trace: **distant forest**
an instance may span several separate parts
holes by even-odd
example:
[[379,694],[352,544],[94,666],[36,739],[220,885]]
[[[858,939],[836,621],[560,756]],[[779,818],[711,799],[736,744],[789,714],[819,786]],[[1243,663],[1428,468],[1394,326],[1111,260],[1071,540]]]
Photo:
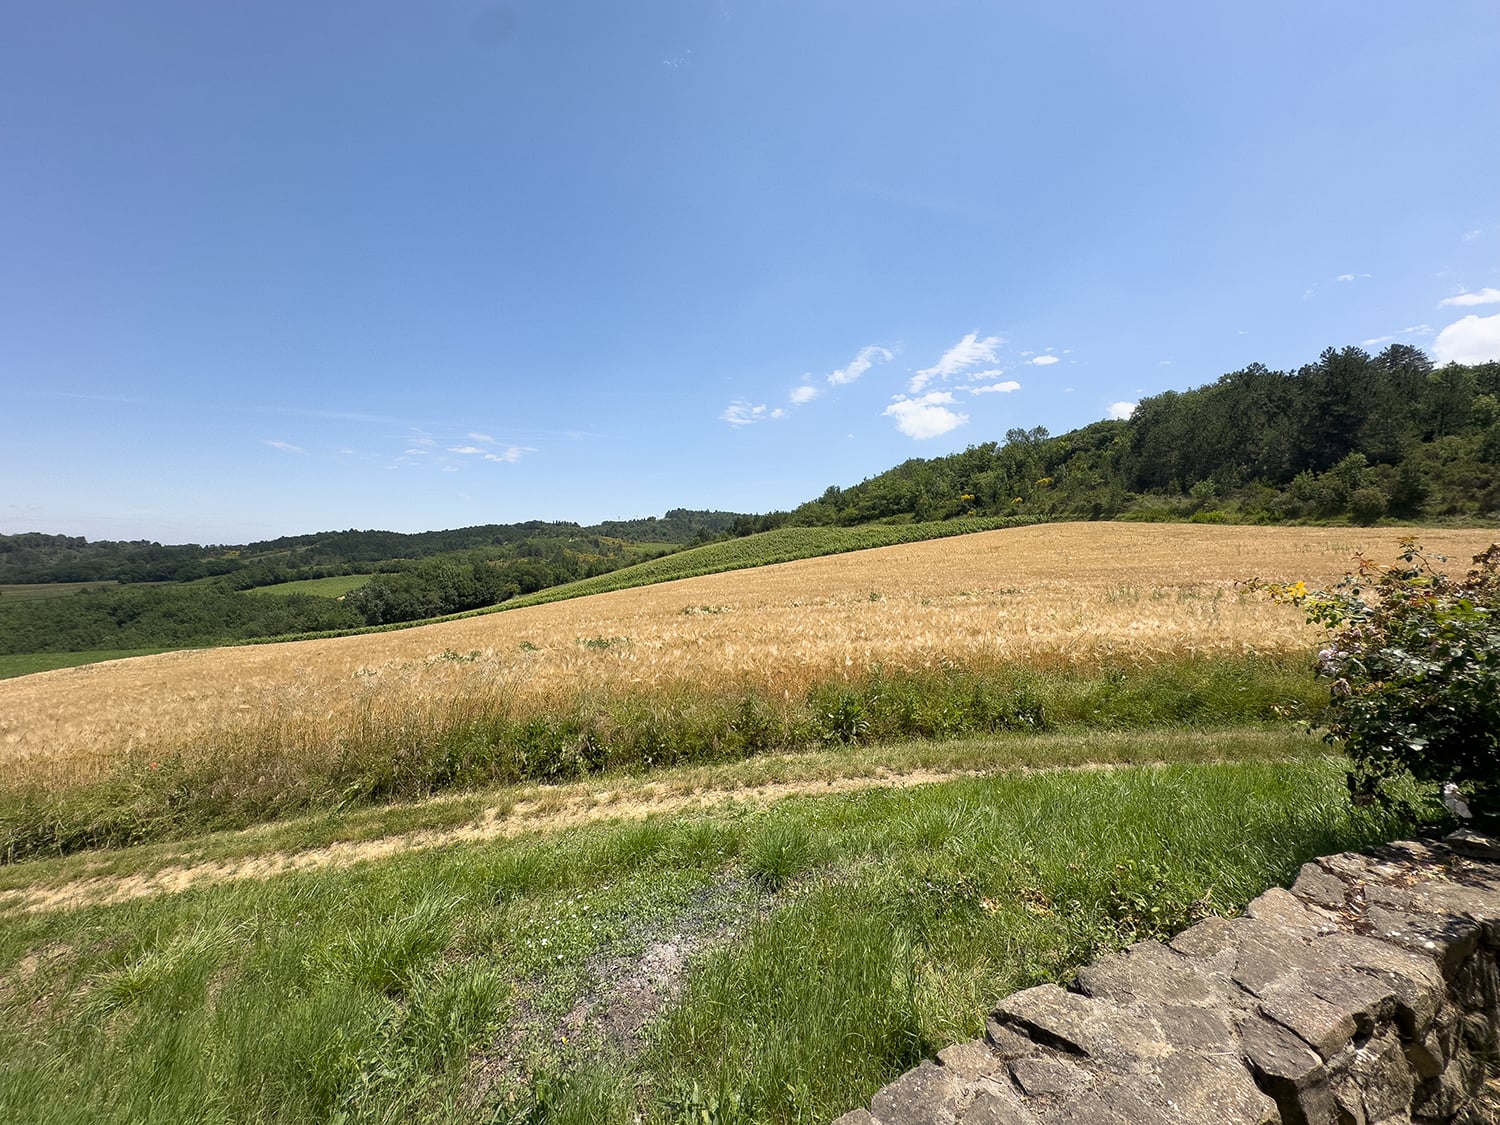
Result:
[[[784,527],[939,521],[964,516],[1010,515],[1023,520],[1108,519],[1256,523],[1305,522],[1476,522],[1500,519],[1500,363],[1436,367],[1416,348],[1395,344],[1374,356],[1358,348],[1328,349],[1314,362],[1289,373],[1254,364],[1200,388],[1146,397],[1128,420],[1102,421],[1056,437],[1035,427],[943,457],[911,460],[851,487],[834,486],[793,510],[756,515],[677,509],[662,517],[582,526],[538,521],[414,534],[351,530],[290,537],[235,547],[112,542],[43,534],[0,536],[0,583],[114,581],[125,585],[61,597],[22,599],[0,595],[0,654],[221,644],[254,637],[410,621],[496,604],[520,594],[600,574],[692,545]],[[373,575],[370,581],[338,599],[302,593],[242,597],[239,591],[297,580],[350,574]]]
[[37,533],[0,535],[0,584],[102,581],[135,582],[186,582],[209,577],[229,577],[234,588],[245,589],[303,579],[404,569],[406,564],[435,556],[474,551],[501,556],[534,557],[547,554],[549,544],[589,543],[596,551],[604,539],[626,544],[681,545],[712,540],[730,527],[737,513],[675,509],[660,517],[611,521],[587,527],[575,523],[534,521],[409,534],[374,530],[331,531],[231,546],[165,545],[147,541],[113,541]]
[[987,442],[951,456],[912,460],[849,488],[834,487],[794,510],[738,519],[731,530],[739,536],[782,526],[849,525],[881,521],[930,521],[966,515],[1012,514],[1040,519],[1119,519],[1249,523],[1492,520],[1500,514],[1500,363],[1435,368],[1421,350],[1394,344],[1373,357],[1359,348],[1328,349],[1314,362],[1289,373],[1254,365],[1194,390],[1159,394],[1142,400],[1128,421],[1102,421],[1056,437],[1041,428],[1009,430],[1003,442]]

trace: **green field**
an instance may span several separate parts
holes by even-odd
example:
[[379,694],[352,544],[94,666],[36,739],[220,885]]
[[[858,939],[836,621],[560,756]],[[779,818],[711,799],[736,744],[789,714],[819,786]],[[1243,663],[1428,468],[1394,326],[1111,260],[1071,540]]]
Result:
[[[1066,976],[1101,950],[1169,933],[1208,913],[1232,913],[1313,856],[1387,839],[1398,824],[1350,805],[1337,759],[1288,760],[1000,775],[759,805],[730,801],[697,811],[401,854],[376,862],[228,882],[111,905],[6,916],[0,946],[0,1118],[13,1122],[496,1122],[502,1125],[657,1125],[828,1122],[943,1045],[979,1033],[984,1011],[1011,990]],[[664,995],[641,983],[666,972],[672,986]],[[1235,756],[1236,736],[1222,732],[1222,752]]]
[[0,605],[14,601],[24,601],[73,595],[83,590],[115,587],[119,583],[111,581],[94,581],[45,583],[0,584]]
[[73,667],[105,661],[152,654],[173,650],[157,648],[144,649],[5,655],[0,655],[0,679],[15,677],[62,668]]
[[340,597],[368,583],[372,576],[367,574],[359,574],[293,581],[249,589],[245,592],[252,594],[270,594],[281,595],[304,594],[325,597]]

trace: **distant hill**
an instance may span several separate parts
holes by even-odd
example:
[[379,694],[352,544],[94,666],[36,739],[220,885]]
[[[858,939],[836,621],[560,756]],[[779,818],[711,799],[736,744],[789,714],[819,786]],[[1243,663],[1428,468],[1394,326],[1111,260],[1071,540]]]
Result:
[[375,530],[329,531],[236,545],[165,545],[148,541],[114,541],[38,533],[0,535],[0,583],[104,581],[136,582],[189,581],[207,577],[249,574],[254,580],[233,583],[242,588],[351,572],[369,573],[394,560],[417,560],[458,552],[521,547],[526,544],[567,543],[583,539],[611,539],[630,544],[685,545],[721,536],[740,517],[736,513],[675,509],[660,517],[614,521],[587,527],[571,522],[531,521],[410,534]]
[[1009,430],[1002,442],[988,442],[946,457],[911,460],[849,488],[832,487],[794,510],[739,519],[731,529],[740,536],[777,527],[941,520],[962,516],[1016,515],[1034,519],[1131,519],[1253,523],[1297,522],[1478,521],[1500,519],[1500,363],[1437,367],[1418,349],[1394,344],[1373,357],[1359,348],[1327,349],[1315,362],[1288,373],[1254,365],[1192,390],[1159,394],[1142,400],[1128,420],[1099,422],[1055,437],[1042,428]]

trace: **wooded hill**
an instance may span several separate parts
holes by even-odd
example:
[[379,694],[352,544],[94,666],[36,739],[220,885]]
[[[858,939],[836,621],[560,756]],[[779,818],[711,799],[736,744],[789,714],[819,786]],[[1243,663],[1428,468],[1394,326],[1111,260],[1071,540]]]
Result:
[[1316,362],[1287,373],[1255,364],[1197,389],[1159,394],[1142,400],[1128,421],[1102,421],[1054,438],[1044,428],[1009,430],[1003,442],[988,442],[946,457],[912,460],[849,488],[830,487],[822,496],[793,510],[737,520],[731,530],[740,535],[787,525],[850,525],[876,521],[937,520],[962,515],[1014,514],[1042,519],[1188,519],[1231,522],[1352,521],[1366,524],[1383,517],[1406,521],[1495,519],[1500,510],[1500,363],[1436,368],[1419,349],[1394,344],[1373,357],[1359,348],[1327,349]]
[[371,530],[330,531],[231,546],[165,545],[148,541],[113,541],[37,533],[0,535],[0,583],[111,581],[126,582],[187,582],[207,577],[230,576],[234,588],[245,589],[302,579],[402,568],[397,564],[460,552],[488,553],[493,557],[540,558],[570,544],[595,553],[609,553],[608,539],[627,544],[681,545],[715,538],[730,527],[737,513],[675,509],[660,517],[611,521],[587,527],[571,522],[532,521],[410,534]]

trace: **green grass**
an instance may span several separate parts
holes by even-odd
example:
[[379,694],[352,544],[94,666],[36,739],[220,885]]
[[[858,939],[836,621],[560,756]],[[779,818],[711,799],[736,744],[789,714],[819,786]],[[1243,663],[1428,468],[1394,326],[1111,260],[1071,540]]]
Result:
[[75,652],[28,654],[0,654],[0,679],[15,677],[54,669],[80,666],[110,660],[160,653],[171,649],[149,648],[130,650],[107,650]]
[[456,829],[479,821],[487,809],[502,817],[525,801],[540,807],[530,824],[545,832],[548,807],[609,807],[663,795],[715,795],[727,802],[758,786],[825,783],[923,771],[943,773],[992,773],[1109,766],[1303,760],[1323,757],[1327,747],[1295,726],[1281,724],[1198,730],[1071,731],[1036,734],[1013,733],[947,741],[914,741],[872,747],[838,744],[793,754],[768,754],[737,761],[708,763],[552,785],[523,784],[442,796],[416,803],[362,808],[337,808],[232,831],[212,832],[129,847],[74,853],[0,865],[0,892],[41,882],[57,883],[108,877],[146,876],[187,863],[230,863],[274,852],[294,852],[381,839],[413,833]]
[[15,601],[32,600],[73,595],[83,590],[114,587],[119,584],[112,580],[46,583],[0,584],[0,605],[7,604]]
[[338,598],[368,583],[373,575],[359,574],[292,581],[247,589],[245,593],[282,595],[301,594]]
[[[1349,805],[1338,759],[983,777],[927,787],[791,800],[767,809],[740,807],[406,855],[377,864],[233,883],[124,905],[7,918],[0,930],[0,1118],[10,1122],[365,1122],[483,1120],[513,1124],[830,1121],[938,1046],[978,1033],[987,1007],[1014,989],[1062,977],[1103,949],[1172,931],[1208,910],[1234,912],[1267,886],[1287,881],[1306,858],[1389,838],[1400,825]],[[676,945],[689,968],[676,1001],[642,1014],[639,1034],[605,1033],[631,993],[620,989],[661,944]]]

